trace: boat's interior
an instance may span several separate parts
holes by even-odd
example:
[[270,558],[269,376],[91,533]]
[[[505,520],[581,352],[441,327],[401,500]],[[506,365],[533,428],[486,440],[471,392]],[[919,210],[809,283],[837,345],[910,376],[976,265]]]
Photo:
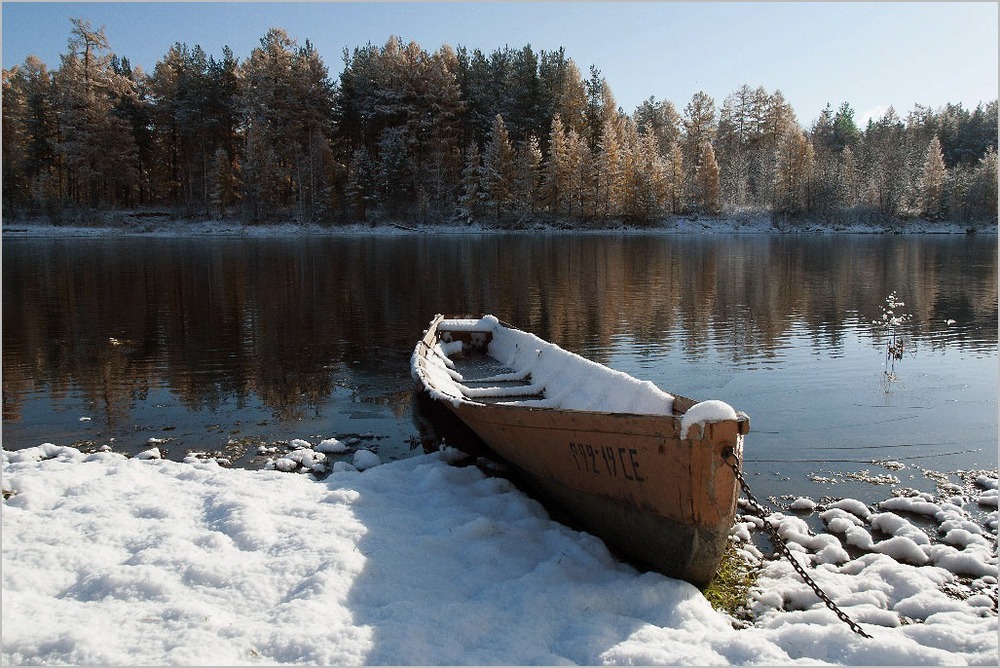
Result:
[[543,389],[532,382],[530,374],[526,377],[521,377],[513,370],[488,355],[485,346],[468,346],[460,352],[453,353],[450,357],[455,369],[463,378],[461,383],[465,390],[466,396],[485,403],[495,403],[513,398],[541,400],[545,398]]
[[428,370],[428,379],[449,398],[469,400],[481,403],[500,403],[540,408],[667,415],[673,414],[674,397],[647,381],[641,381],[565,350],[534,335],[503,324],[490,315],[477,320],[443,319],[436,324],[436,344],[426,357],[429,365],[437,368]]

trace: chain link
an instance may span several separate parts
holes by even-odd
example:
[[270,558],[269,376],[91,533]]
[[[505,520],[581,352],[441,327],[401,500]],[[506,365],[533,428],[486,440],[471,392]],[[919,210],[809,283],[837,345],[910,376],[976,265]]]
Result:
[[[786,558],[801,578],[816,594],[822,602],[856,633],[866,638],[873,638],[859,625],[837,606],[804,569],[797,559],[793,555],[778,532],[767,519],[770,513],[753,495],[740,469],[740,459],[732,452],[728,452],[725,457],[726,463],[731,467],[752,510],[763,522],[763,526],[768,533],[777,552]],[[730,461],[730,456],[735,461]]]

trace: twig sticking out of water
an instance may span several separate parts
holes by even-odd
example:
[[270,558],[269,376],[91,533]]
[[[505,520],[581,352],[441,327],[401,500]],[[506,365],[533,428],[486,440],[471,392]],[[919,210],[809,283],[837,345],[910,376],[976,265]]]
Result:
[[897,309],[905,305],[893,291],[886,299],[882,311],[881,319],[873,321],[873,324],[881,328],[886,338],[885,354],[886,354],[882,377],[884,391],[888,393],[890,384],[898,380],[895,370],[895,363],[902,359],[907,349],[907,342],[901,331],[902,327],[911,320],[911,314],[897,314]]

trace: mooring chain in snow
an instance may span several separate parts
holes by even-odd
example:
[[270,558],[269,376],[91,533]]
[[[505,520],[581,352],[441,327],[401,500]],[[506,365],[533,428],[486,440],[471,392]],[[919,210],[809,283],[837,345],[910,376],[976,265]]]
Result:
[[724,455],[724,459],[734,472],[742,490],[745,495],[752,510],[763,522],[763,526],[768,533],[776,550],[790,562],[793,568],[807,585],[813,590],[823,603],[856,633],[866,638],[873,638],[863,628],[838,607],[805,570],[801,564],[794,557],[775,527],[768,521],[769,512],[755,497],[751,491],[749,485],[740,470],[740,459],[730,450]]

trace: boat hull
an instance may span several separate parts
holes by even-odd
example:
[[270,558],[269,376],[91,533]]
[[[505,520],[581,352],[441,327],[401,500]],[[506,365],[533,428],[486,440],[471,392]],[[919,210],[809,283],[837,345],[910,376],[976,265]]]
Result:
[[[747,418],[695,424],[682,435],[680,415],[643,415],[526,407],[513,405],[449,400],[439,401],[475,433],[496,454],[519,471],[522,479],[581,528],[597,535],[632,561],[704,588],[717,571],[735,514],[739,486],[728,461],[741,460],[743,437],[750,427]],[[674,411],[685,410],[695,402],[677,396]],[[431,345],[436,336],[433,325],[425,342]],[[418,345],[416,354],[431,347]]]
[[693,440],[680,438],[676,419],[637,415],[597,414],[443,402],[497,454],[518,469],[529,483],[587,530],[635,560],[664,573],[705,587],[718,569],[735,513],[738,487],[725,457],[739,453],[743,443],[737,422],[706,425],[704,437]]

